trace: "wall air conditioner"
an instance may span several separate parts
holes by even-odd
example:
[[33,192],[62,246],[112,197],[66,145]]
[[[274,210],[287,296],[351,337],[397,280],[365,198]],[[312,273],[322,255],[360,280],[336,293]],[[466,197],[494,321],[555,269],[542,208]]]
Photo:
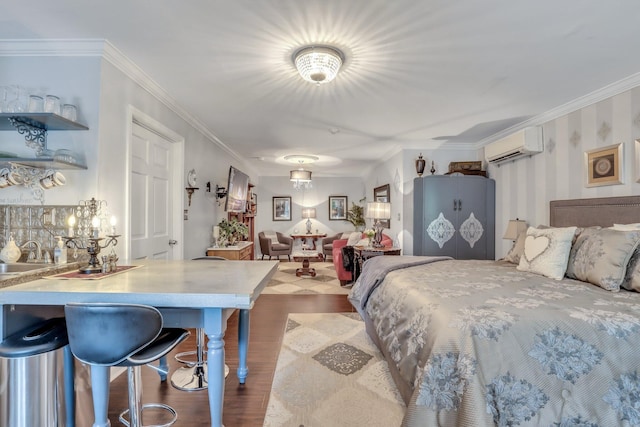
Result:
[[493,164],[499,164],[506,161],[513,160],[526,156],[530,156],[539,153],[543,152],[543,131],[541,126],[528,127],[495,142],[488,144],[484,147],[485,151],[485,158],[488,163]]

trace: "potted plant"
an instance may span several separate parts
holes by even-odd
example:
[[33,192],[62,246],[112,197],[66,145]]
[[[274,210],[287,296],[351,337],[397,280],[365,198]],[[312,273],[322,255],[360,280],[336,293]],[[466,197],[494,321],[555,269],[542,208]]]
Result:
[[[364,207],[360,205],[355,204],[355,202],[352,202],[352,206],[347,212],[347,221],[351,222],[354,226],[357,231],[362,231],[366,224],[364,216]],[[366,197],[359,201],[361,204],[366,198]]]
[[234,219],[230,221],[223,219],[218,225],[220,231],[219,232],[218,244],[223,247],[230,246],[235,246],[238,242],[248,238],[248,226]]

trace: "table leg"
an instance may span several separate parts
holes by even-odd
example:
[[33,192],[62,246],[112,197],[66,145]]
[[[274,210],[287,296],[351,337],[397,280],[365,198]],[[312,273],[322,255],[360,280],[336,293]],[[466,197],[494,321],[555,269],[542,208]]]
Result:
[[211,427],[222,427],[222,413],[224,394],[224,384],[225,380],[224,371],[224,360],[225,356],[223,336],[225,328],[223,310],[219,308],[204,309],[204,327],[208,340],[207,348],[208,348],[207,356],[208,394],[210,407]]
[[249,335],[249,328],[250,318],[248,309],[241,309],[239,312],[238,335],[238,342],[239,364],[237,371],[237,374],[240,384],[244,384],[248,373],[247,359]]
[[110,427],[110,423],[108,419],[109,386],[110,372],[110,367],[93,365],[90,369],[92,393],[94,413],[94,420],[93,427]]
[[64,356],[64,379],[65,401],[65,409],[67,418],[66,423],[67,427],[75,427],[75,390],[74,383],[75,374],[74,357],[68,345],[64,347],[63,358]]

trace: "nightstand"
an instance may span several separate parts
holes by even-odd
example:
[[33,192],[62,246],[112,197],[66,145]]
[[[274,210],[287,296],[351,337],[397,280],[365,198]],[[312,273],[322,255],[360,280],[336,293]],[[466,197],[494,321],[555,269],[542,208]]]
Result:
[[393,255],[397,256],[401,255],[401,249],[393,247],[385,247],[379,248],[358,246],[354,246],[354,253],[355,269],[353,281],[358,280],[357,279],[361,272],[363,263],[368,259],[377,256],[393,256]]

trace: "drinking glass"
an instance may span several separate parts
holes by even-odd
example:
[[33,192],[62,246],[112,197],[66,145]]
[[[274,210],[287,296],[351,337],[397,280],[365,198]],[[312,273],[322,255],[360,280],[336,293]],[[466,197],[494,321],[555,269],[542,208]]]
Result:
[[44,111],[47,112],[56,114],[60,114],[60,98],[54,95],[46,95],[45,100],[44,107]]
[[72,121],[76,121],[77,117],[77,109],[75,105],[69,104],[64,104],[62,108],[62,116],[67,119]]
[[28,108],[28,112],[42,112],[44,109],[44,102],[42,97],[37,95],[30,95],[29,98]]

